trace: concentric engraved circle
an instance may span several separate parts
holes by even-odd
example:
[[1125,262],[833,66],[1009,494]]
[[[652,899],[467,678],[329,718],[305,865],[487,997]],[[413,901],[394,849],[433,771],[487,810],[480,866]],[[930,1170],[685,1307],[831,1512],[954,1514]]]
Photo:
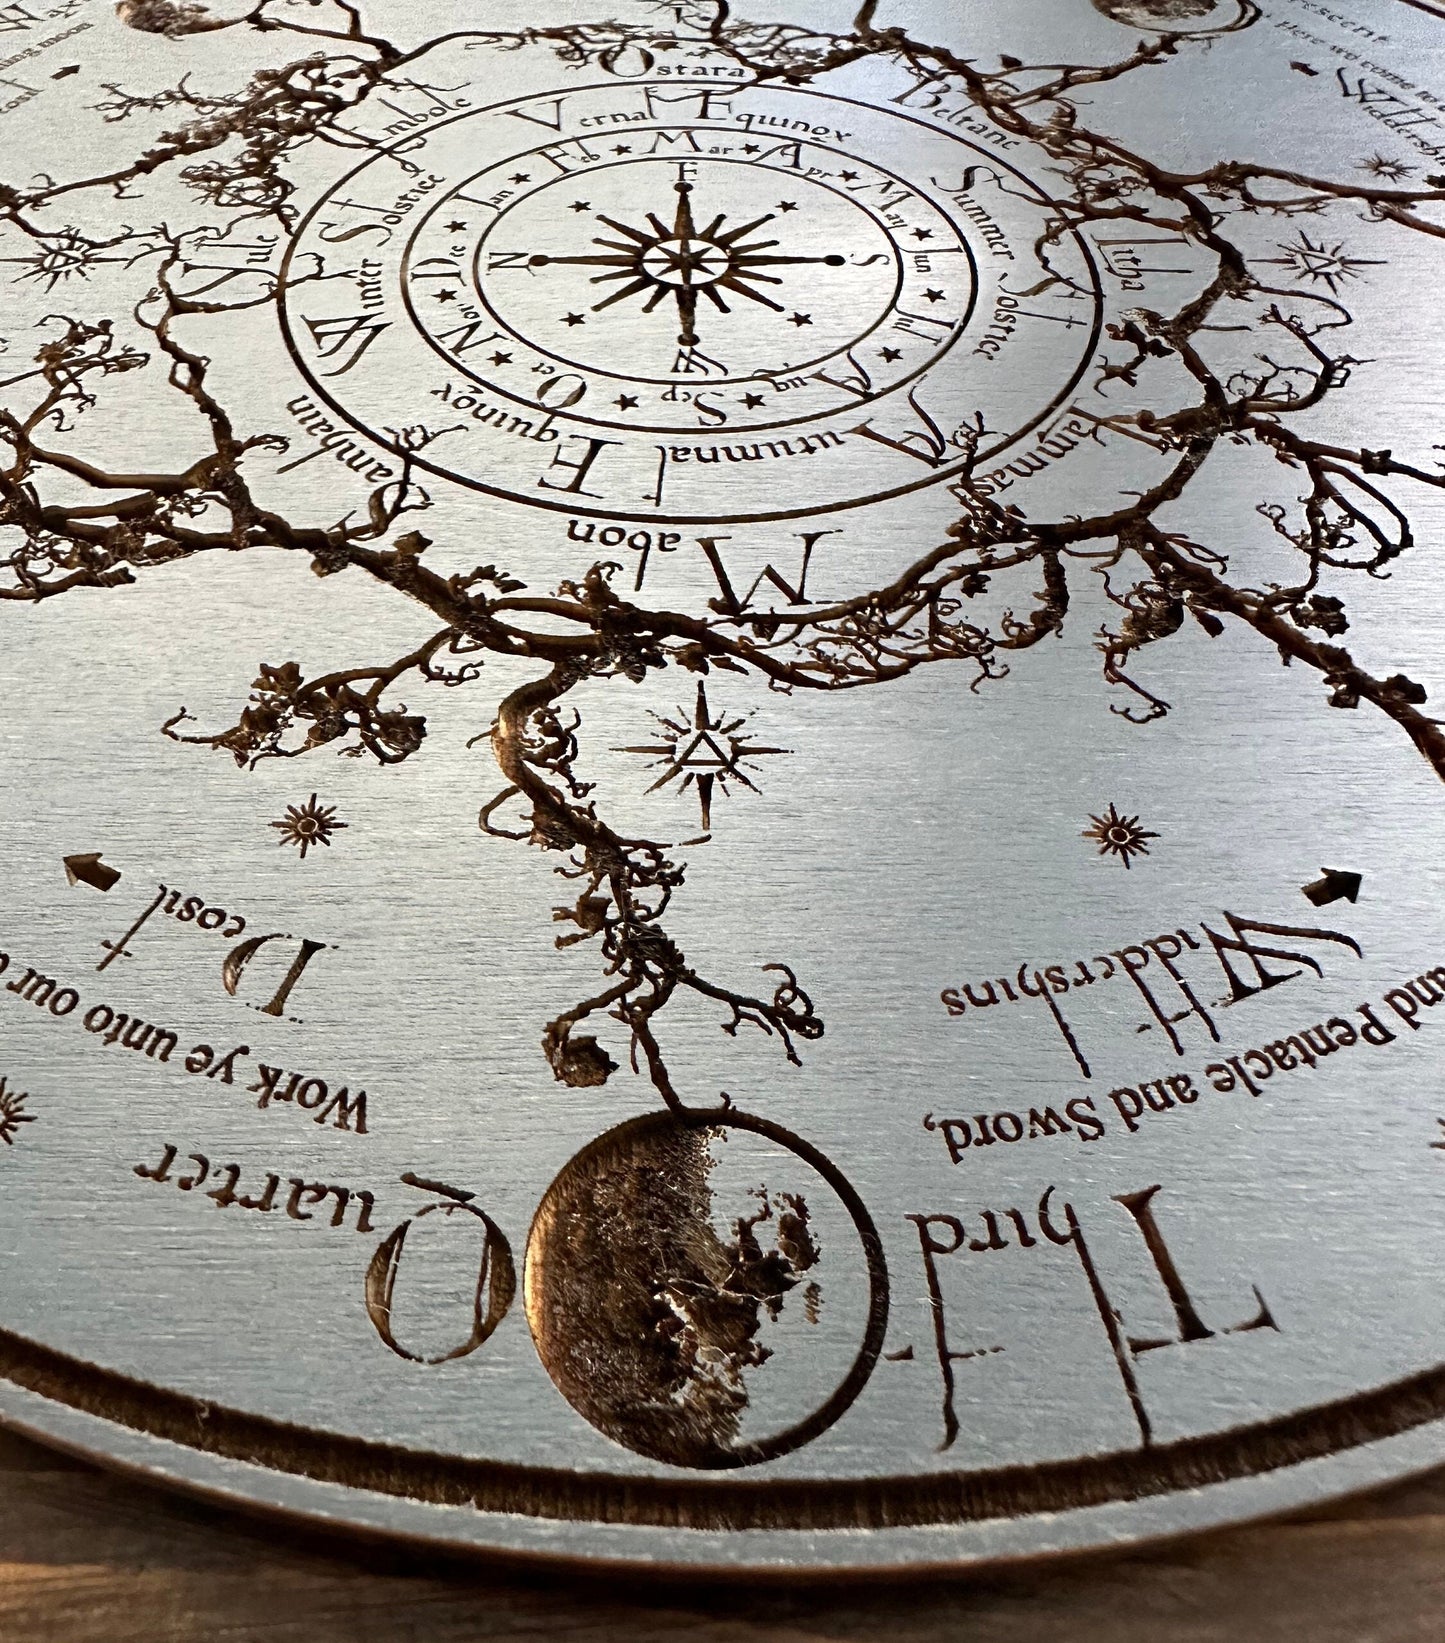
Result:
[[1112,20],[1134,28],[1161,33],[1206,33],[1231,26],[1239,20],[1243,10],[1238,0],[1093,0],[1096,9]]
[[[593,379],[645,384],[657,391],[629,417],[612,415],[615,399],[590,407],[590,418],[625,428],[680,432],[697,422],[677,384],[702,376],[713,391],[736,390],[739,384],[768,387],[784,373],[808,377],[881,330],[898,303],[906,275],[897,248],[876,220],[842,190],[808,179],[783,178],[781,187],[797,197],[772,204],[778,178],[759,178],[757,166],[707,159],[684,163],[660,157],[600,165],[588,176],[585,202],[574,178],[556,179],[499,211],[478,238],[470,263],[475,300],[511,338]],[[451,202],[442,199],[418,227],[409,252],[409,309],[418,328],[448,358],[438,314],[419,293],[420,269]],[[512,392],[504,372],[486,370],[486,357],[466,359],[468,372],[503,393]],[[972,257],[965,241],[954,240],[964,257],[959,313],[967,313],[974,296]],[[744,399],[739,429],[796,420],[796,415],[748,415]],[[674,231],[685,211],[688,232]],[[940,322],[943,348],[952,339]],[[938,233],[950,232],[940,212]]]
[[[292,354],[329,405],[393,450],[403,438],[416,465],[532,506],[638,520],[717,522],[778,518],[862,504],[949,480],[1006,450],[1069,402],[1098,337],[1105,305],[1094,255],[1081,237],[1053,222],[1047,193],[1006,152],[910,112],[776,83],[701,92],[652,81],[565,88],[455,115],[394,143],[337,182],[307,216],[289,258],[283,313]],[[338,244],[361,256],[339,285],[315,270],[334,265]]]
[[655,1114],[610,1130],[572,1160],[544,1194],[528,1238],[526,1311],[542,1362],[565,1398],[592,1424],[625,1446],[669,1464],[712,1470],[758,1464],[799,1448],[833,1424],[856,1399],[877,1360],[887,1319],[887,1281],[878,1234],[852,1187],[822,1155],[775,1124],[731,1111],[706,1124]]

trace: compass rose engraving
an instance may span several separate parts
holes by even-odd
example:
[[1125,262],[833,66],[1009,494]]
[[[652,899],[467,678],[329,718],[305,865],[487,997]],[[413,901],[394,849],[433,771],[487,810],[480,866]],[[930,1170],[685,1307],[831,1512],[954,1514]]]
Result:
[[[554,511],[713,524],[788,517],[946,483],[969,464],[981,467],[1068,401],[1104,319],[1104,294],[1084,243],[1072,232],[1040,257],[1049,196],[1024,172],[959,135],[889,110],[835,103],[798,86],[750,92],[721,126],[697,117],[693,99],[661,87],[620,93],[606,85],[569,93],[560,118],[551,92],[463,115],[428,138],[429,166],[440,184],[412,206],[411,176],[397,158],[368,161],[366,185],[336,182],[297,256],[331,257],[332,233],[377,239],[366,208],[385,195],[407,204],[406,231],[374,246],[363,300],[322,282],[288,278],[282,303],[287,342],[299,366],[353,424],[387,444],[398,427],[440,430],[407,460],[475,488]],[[626,122],[625,143],[600,135]]]
[[696,226],[692,208],[693,187],[678,170],[680,178],[674,186],[678,199],[671,227],[654,212],[646,212],[647,229],[637,228],[599,212],[597,219],[624,239],[595,238],[599,253],[573,256],[535,255],[528,260],[534,269],[563,264],[598,266],[609,271],[593,276],[591,284],[603,284],[625,279],[628,283],[593,306],[594,313],[634,297],[643,297],[642,311],[649,314],[670,298],[676,305],[679,345],[692,348],[699,343],[697,317],[699,297],[706,297],[720,313],[732,312],[723,292],[743,297],[782,314],[785,307],[757,287],[783,284],[782,278],[763,269],[786,265],[820,264],[839,269],[848,261],[842,254],[796,255],[774,252],[778,239],[748,239],[777,217],[772,211],[734,228],[726,229],[727,213],[719,212],[701,230]]
[[715,789],[720,789],[724,797],[730,796],[728,781],[735,781],[757,794],[760,790],[743,769],[747,762],[758,757],[791,753],[791,748],[760,745],[743,731],[751,716],[747,714],[729,718],[725,713],[714,714],[707,700],[705,683],[698,683],[695,707],[690,720],[685,709],[679,708],[675,719],[653,714],[667,738],[657,743],[616,748],[612,751],[654,756],[654,764],[663,766],[663,772],[647,791],[651,793],[677,782],[680,792],[696,786],[703,832],[711,830],[711,808]]
[[128,261],[126,255],[106,255],[107,251],[131,239],[133,256],[143,255],[149,242],[141,236],[131,236],[128,230],[108,241],[93,242],[71,227],[37,238],[34,245],[24,256],[7,257],[0,260],[20,266],[22,270],[11,282],[32,281],[43,283],[47,293],[74,280],[86,281],[100,264]]
[[[740,420],[764,424],[808,410],[801,397],[856,404],[850,376],[830,384],[812,373],[845,355],[904,311],[928,318],[913,336],[911,366],[917,369],[949,342],[970,301],[974,277],[967,254],[943,213],[920,199],[912,213],[939,251],[929,276],[912,269],[896,234],[839,176],[800,175],[723,156],[684,161],[653,154],[608,166],[590,176],[584,192],[573,177],[541,182],[504,206],[471,246],[474,318],[486,312],[506,338],[538,352],[536,361],[590,383],[599,377],[645,386],[628,426],[722,427]],[[413,296],[462,276],[457,255],[470,237],[451,241],[425,228],[413,254]],[[457,335],[454,321],[423,302],[418,322],[444,348]],[[680,389],[738,384],[717,409],[689,410],[696,398]],[[928,285],[951,291],[942,311],[922,295]],[[514,376],[496,385],[528,397]],[[552,388],[543,403],[559,402],[565,393]]]

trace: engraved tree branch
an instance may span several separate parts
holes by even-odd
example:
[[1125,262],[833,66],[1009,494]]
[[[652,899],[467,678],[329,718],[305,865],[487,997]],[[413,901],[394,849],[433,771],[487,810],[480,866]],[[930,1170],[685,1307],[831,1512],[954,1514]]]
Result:
[[[370,493],[364,517],[311,523],[282,516],[256,499],[247,460],[287,445],[276,433],[241,434],[208,383],[209,360],[183,338],[206,316],[275,301],[274,280],[237,289],[194,279],[209,227],[189,238],[162,230],[75,241],[97,259],[120,250],[153,281],[132,315],[146,346],[120,340],[114,320],[58,319],[30,369],[8,379],[29,407],[0,411],[0,598],[25,602],[130,584],[179,559],[265,547],[305,555],[319,576],[355,571],[423,606],[439,626],[408,655],[308,678],[294,660],[262,664],[235,725],[202,733],[182,710],[164,728],[173,739],[221,748],[242,765],[329,748],[394,764],[422,748],[426,721],[395,698],[398,688],[475,685],[489,655],[534,661],[538,673],[499,702],[488,740],[505,785],[480,811],[483,831],[557,854],[572,900],[555,910],[559,947],[593,944],[604,984],[546,1026],[542,1048],[559,1082],[601,1086],[617,1068],[591,1027],[609,1017],[627,1031],[631,1061],[675,1113],[699,1115],[673,1085],[656,1023],[682,994],[719,1005],[725,1033],[752,1026],[775,1038],[790,1061],[824,1026],[791,969],[771,963],[772,993],[736,991],[696,972],[664,925],[686,869],[665,844],[615,832],[578,776],[580,716],[568,699],[593,680],[642,680],[667,668],[740,670],[784,693],[877,686],[934,663],[964,663],[974,690],[1007,675],[1009,657],[1063,631],[1081,576],[1098,578],[1117,616],[1097,636],[1105,682],[1122,694],[1114,710],[1137,722],[1165,715],[1169,703],[1135,674],[1146,652],[1193,621],[1213,636],[1236,621],[1292,663],[1316,671],[1332,708],[1369,703],[1390,718],[1445,780],[1445,735],[1414,680],[1367,670],[1339,641],[1350,627],[1340,579],[1383,577],[1415,545],[1406,498],[1412,489],[1445,490],[1445,469],[1311,437],[1301,417],[1344,389],[1359,363],[1334,340],[1352,323],[1332,284],[1280,282],[1292,259],[1252,254],[1236,224],[1351,211],[1427,239],[1444,236],[1445,177],[1412,189],[1318,178],[1267,165],[1226,161],[1187,174],[1158,164],[1084,122],[1088,89],[1149,70],[1201,42],[1162,32],[1111,64],[983,64],[875,23],[869,0],[846,35],[734,20],[727,5],[683,3],[663,27],[605,23],[474,35],[478,50],[547,46],[566,68],[610,67],[667,50],[726,54],[757,82],[808,83],[868,57],[897,64],[920,86],[966,96],[980,116],[1049,157],[1056,179],[1036,249],[1044,266],[1065,235],[1095,224],[1179,235],[1210,262],[1202,291],[1172,314],[1139,310],[1115,326],[1094,367],[1099,394],[1169,361],[1182,384],[1169,411],[1119,410],[1099,419],[1099,435],[1144,440],[1163,458],[1163,474],[1094,518],[1033,519],[989,496],[968,471],[952,488],[961,511],[945,542],[925,549],[894,581],[832,604],[759,610],[715,600],[705,615],[649,609],[618,594],[609,563],[542,595],[490,564],[450,577],[425,565],[426,537],[397,526],[428,503],[411,459],[435,435],[421,428],[395,433],[402,477]],[[117,122],[175,110],[178,127],[105,176],[0,188],[0,224],[38,247],[55,239],[43,219],[70,195],[126,196],[154,172],[174,172],[210,211],[290,232],[296,216],[286,161],[308,142],[367,148],[344,118],[379,87],[401,85],[426,46],[409,53],[367,31],[357,7],[330,5],[305,24],[275,0],[221,25],[193,7],[135,0],[135,25],[178,34],[224,26],[307,36],[309,56],[262,72],[231,94],[179,86],[156,97],[112,88],[104,111]],[[1286,581],[1258,581],[1220,549],[1170,530],[1164,520],[1210,459],[1236,447],[1271,458],[1295,495],[1257,504],[1262,530],[1296,565]],[[72,435],[113,379],[159,370],[197,418],[196,455],[167,472],[114,472],[76,454]],[[984,596],[1017,584],[1020,595],[993,617]],[[1258,13],[1245,4],[1229,30],[1250,26]],[[1244,334],[1256,353],[1219,340]]]

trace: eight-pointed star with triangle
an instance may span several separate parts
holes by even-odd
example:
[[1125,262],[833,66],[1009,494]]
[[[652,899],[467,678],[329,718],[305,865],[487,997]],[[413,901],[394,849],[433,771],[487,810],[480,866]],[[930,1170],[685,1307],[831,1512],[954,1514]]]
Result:
[[755,793],[761,791],[742,768],[751,760],[763,756],[791,753],[789,748],[759,745],[743,732],[751,714],[728,718],[724,713],[714,716],[707,699],[705,682],[698,682],[696,704],[690,719],[685,708],[678,707],[676,719],[652,714],[665,733],[665,739],[653,744],[613,748],[614,751],[653,756],[654,765],[663,767],[663,774],[646,790],[650,793],[677,782],[680,792],[696,786],[704,832],[711,830],[711,807],[715,789],[730,797],[728,782],[734,780]]

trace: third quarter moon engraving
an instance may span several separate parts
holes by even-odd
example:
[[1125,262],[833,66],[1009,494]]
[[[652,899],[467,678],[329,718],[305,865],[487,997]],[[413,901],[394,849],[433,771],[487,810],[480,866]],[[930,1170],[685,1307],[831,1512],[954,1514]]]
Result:
[[[887,1320],[887,1276],[878,1235],[852,1189],[827,1159],[777,1126],[735,1113],[719,1115],[712,1125],[682,1124],[667,1114],[635,1121],[609,1132],[571,1162],[543,1197],[528,1243],[527,1315],[543,1361],[562,1393],[588,1420],[628,1447],[675,1465],[711,1470],[748,1466],[803,1446],[841,1417],[863,1389],[876,1362]],[[765,1172],[774,1190],[747,1172]]]

